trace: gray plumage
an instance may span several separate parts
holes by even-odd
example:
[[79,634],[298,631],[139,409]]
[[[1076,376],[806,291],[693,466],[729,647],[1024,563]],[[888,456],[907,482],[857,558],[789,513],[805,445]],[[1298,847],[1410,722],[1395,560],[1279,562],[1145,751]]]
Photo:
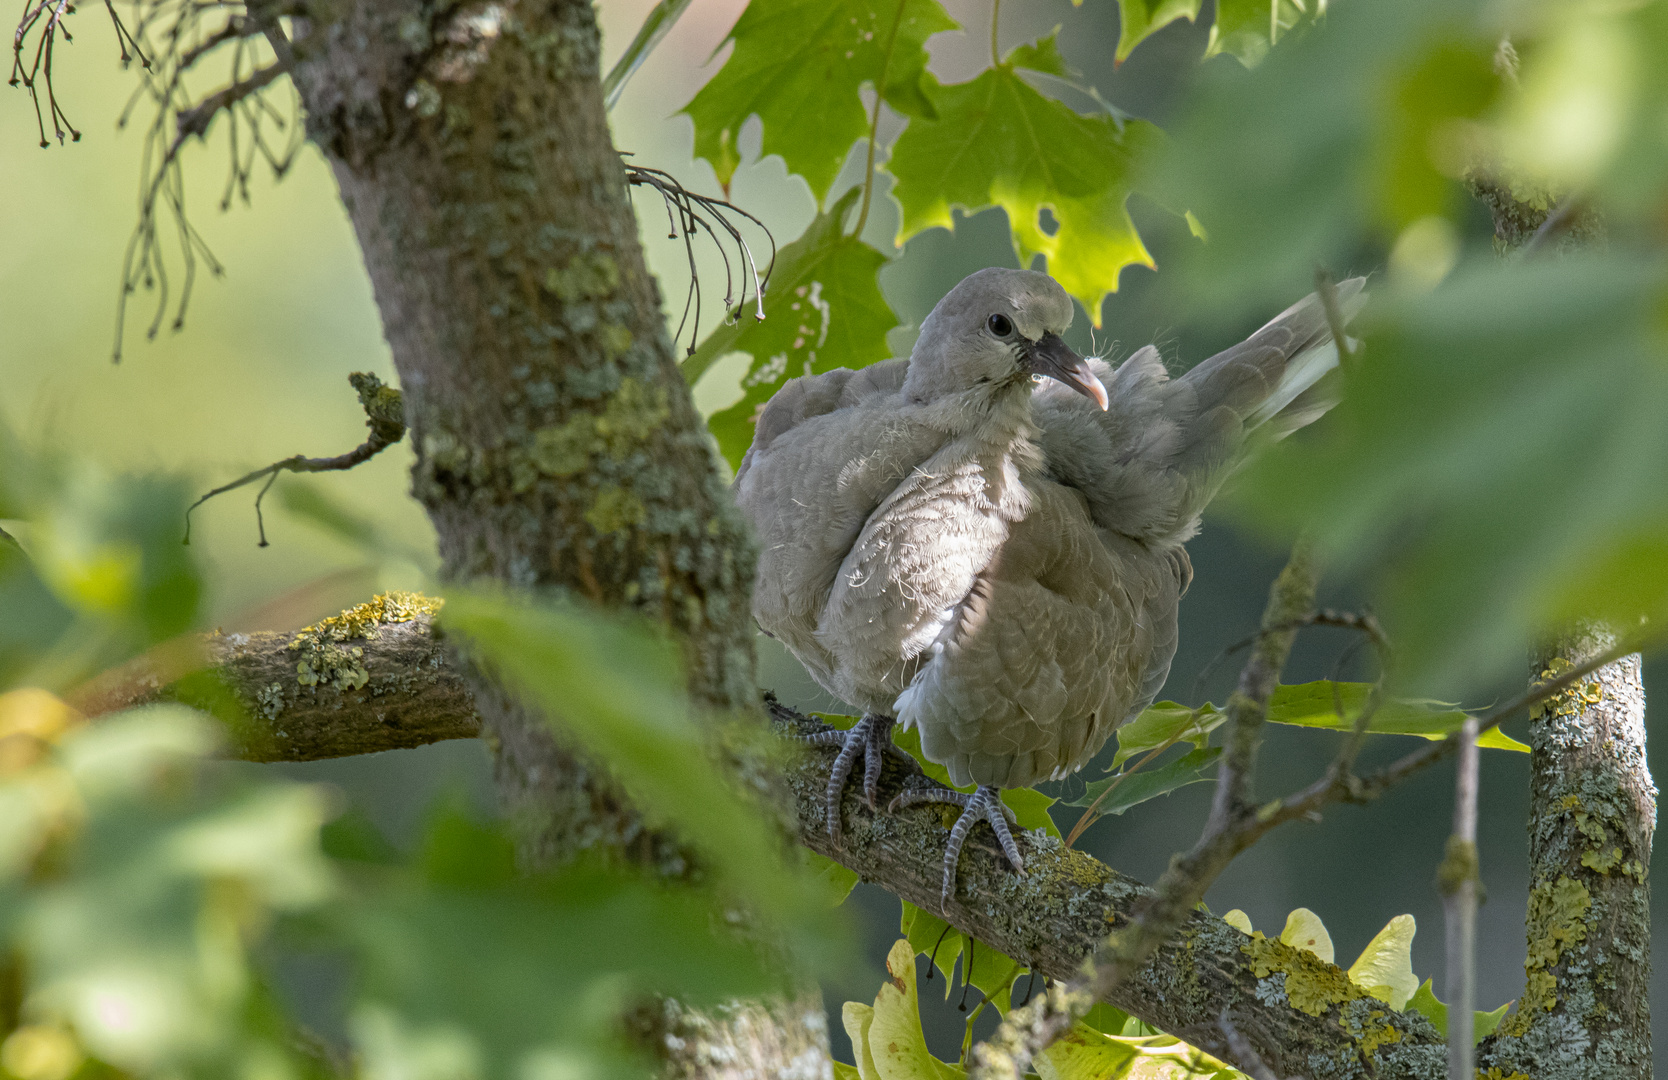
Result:
[[[1164,683],[1176,647],[1178,602],[1192,574],[1183,543],[1196,532],[1201,511],[1237,462],[1253,430],[1276,437],[1314,419],[1331,404],[1325,375],[1338,360],[1321,306],[1311,295],[1247,339],[1172,380],[1151,345],[1116,367],[1077,357],[1058,340],[1073,319],[1070,299],[1050,277],[1029,271],[990,269],[965,278],[927,317],[910,358],[792,380],[766,405],[735,481],[736,497],[761,539],[753,613],[761,627],[784,642],[824,688],[873,717],[865,747],[887,737],[891,718],[920,730],[923,751],[958,783],[1005,789],[1070,774],[1086,764],[1119,726],[1150,704]],[[1360,306],[1360,279],[1338,287],[1347,313]],[[838,790],[832,791],[830,826],[838,831]],[[997,813],[977,808],[1003,836]],[[859,746],[841,754],[847,774]]]

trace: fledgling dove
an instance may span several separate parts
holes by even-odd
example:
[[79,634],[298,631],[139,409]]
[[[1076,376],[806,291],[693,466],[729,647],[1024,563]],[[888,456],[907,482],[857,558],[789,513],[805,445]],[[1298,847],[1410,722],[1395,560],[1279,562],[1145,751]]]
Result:
[[[1332,402],[1316,382],[1338,363],[1323,309],[1315,295],[1302,300],[1246,340],[1171,380],[1154,346],[1142,348],[1116,368],[1076,355],[1060,338],[1074,317],[1067,293],[1044,273],[988,268],[964,279],[930,312],[909,358],[789,380],[765,407],[735,481],[736,498],[761,539],[753,612],[760,627],[783,642],[826,690],[865,713],[856,727],[813,738],[841,746],[827,792],[827,826],[838,836],[842,793],[859,754],[865,755],[864,794],[871,809],[895,721],[919,729],[923,753],[976,793],[906,790],[891,806],[948,801],[965,807],[946,845],[943,889],[949,901],[961,846],[976,821],[988,821],[1015,870],[1024,870],[998,791],[1072,774],[1088,762],[1118,727],[1150,705],[1165,682],[1177,644],[1177,609],[1193,572],[1183,545],[1197,530],[1201,511],[1236,463],[1250,431],[1264,424],[1275,437],[1316,419]],[[1337,287],[1345,313],[1359,308],[1363,281],[1356,278]]]

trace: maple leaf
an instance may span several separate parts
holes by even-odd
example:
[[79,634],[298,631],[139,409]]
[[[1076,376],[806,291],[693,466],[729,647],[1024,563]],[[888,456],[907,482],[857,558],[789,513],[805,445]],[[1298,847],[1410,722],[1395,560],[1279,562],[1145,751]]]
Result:
[[709,161],[726,190],[740,160],[736,141],[743,123],[756,114],[762,122],[762,153],[782,155],[790,172],[804,176],[820,204],[855,143],[867,135],[870,123],[858,91],[864,83],[883,86],[886,103],[907,116],[931,116],[933,105],[924,93],[927,36],[958,26],[935,0],[752,0],[728,35],[735,48],[726,63],[683,109],[695,123],[695,155]]

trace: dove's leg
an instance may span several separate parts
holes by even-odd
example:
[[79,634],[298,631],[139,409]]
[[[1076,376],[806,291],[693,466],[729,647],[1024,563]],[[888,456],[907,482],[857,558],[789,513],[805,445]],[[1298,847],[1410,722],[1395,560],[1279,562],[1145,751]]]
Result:
[[863,787],[866,804],[872,809],[877,809],[876,798],[885,754],[891,753],[913,771],[920,772],[919,764],[908,754],[892,742],[891,734],[895,721],[892,717],[871,713],[866,715],[848,731],[827,731],[801,737],[802,741],[814,745],[837,745],[841,748],[832,768],[825,801],[825,818],[830,836],[838,840],[841,833],[840,807],[844,789],[854,769],[857,755],[864,756],[864,778]]
[[942,895],[943,903],[947,906],[954,892],[956,868],[963,845],[973,825],[982,819],[990,824],[1007,858],[1018,873],[1024,874],[1023,861],[1009,827],[1013,815],[1000,798],[1000,790],[992,786],[980,786],[972,795],[942,788],[925,789],[909,788],[894,799],[888,808],[894,811],[902,807],[926,803],[944,803],[962,806],[964,810],[952,829],[946,849]]

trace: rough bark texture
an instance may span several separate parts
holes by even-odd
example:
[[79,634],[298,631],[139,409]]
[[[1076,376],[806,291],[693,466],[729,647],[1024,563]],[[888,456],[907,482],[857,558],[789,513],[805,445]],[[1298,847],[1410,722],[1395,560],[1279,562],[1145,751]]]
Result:
[[[1330,1080],[1371,1076],[1439,1080],[1445,1072],[1445,1044],[1421,1016],[1396,1012],[1366,996],[1337,968],[1274,941],[1256,941],[1205,912],[1194,910],[1178,933],[1111,998],[1120,1007],[1229,1061],[1239,1059],[1218,1019],[1227,1011],[1235,1030],[1278,1075]],[[1040,833],[1021,834],[1028,875],[1014,875],[988,831],[973,832],[957,873],[960,892],[945,915],[954,925],[1057,980],[1068,981],[1111,930],[1125,926],[1146,888],[1090,857]],[[842,838],[829,838],[822,810],[833,749],[822,748],[788,756],[782,764],[802,843],[910,902],[939,912],[942,854],[951,813],[923,807],[890,814],[870,812],[854,787],[846,794]],[[807,1032],[770,1031],[770,1016],[812,1016],[816,1009],[804,1003],[741,1008],[722,1018],[724,1036],[702,1040],[689,1035],[714,1032],[714,1020],[676,1011],[638,1023],[658,1047],[691,1051],[676,1067],[673,1076],[743,1076],[771,1045],[797,1056],[822,1019],[804,1020]],[[383,729],[374,713],[429,717],[426,742],[471,728],[466,693],[449,699],[460,713],[449,718],[407,707],[406,693],[421,701],[422,690],[391,680],[327,698],[335,722],[318,727],[322,739],[339,732],[341,754],[364,752],[367,737]],[[247,649],[264,640],[282,654],[260,664],[245,658],[221,671],[229,686],[247,704],[266,688],[264,681],[238,682],[245,674],[295,668],[282,640],[251,638]],[[780,732],[791,735],[820,729],[820,724],[772,701],[769,708]],[[882,777],[883,805],[906,779],[913,785],[926,782],[890,763]],[[313,713],[318,707],[303,692],[268,722],[293,727],[289,707]],[[152,684],[123,698],[128,703],[167,698],[172,690]],[[383,636],[363,642],[367,668],[382,669],[373,654],[396,640]],[[736,1071],[697,1071],[720,1059]],[[426,616],[413,620],[410,633],[427,634]],[[761,1075],[799,1076],[776,1057],[781,1072]]]
[[[1479,1064],[1505,1077],[1522,1074],[1540,1080],[1580,1080],[1652,1076],[1649,1000],[1651,928],[1648,874],[1657,794],[1646,764],[1645,702],[1639,655],[1634,655],[1601,669],[1578,686],[1547,701],[1532,714],[1529,738],[1532,749],[1527,984],[1524,996],[1479,1057]],[[1536,663],[1535,678],[1547,679],[1614,646],[1614,637],[1591,626],[1562,638]]]
[[[1651,921],[1648,876],[1657,794],[1647,766],[1642,659],[1636,654],[1597,670],[1592,678],[1540,705],[1531,717],[1530,890],[1527,924],[1526,990],[1513,1014],[1478,1049],[1479,1075],[1489,1080],[1588,1080],[1652,1076],[1652,1041],[1649,1010]],[[1490,208],[1500,253],[1565,252],[1606,243],[1603,218],[1549,192],[1479,176],[1471,180],[1472,191]],[[1590,625],[1572,629],[1535,659],[1531,682],[1553,678],[1616,644],[1608,629]],[[1535,239],[1543,227],[1558,234]]]
[[[436,527],[445,578],[577,594],[601,605],[634,608],[674,630],[684,645],[692,696],[699,707],[756,708],[749,597],[754,556],[746,530],[728,498],[665,333],[657,288],[646,268],[598,83],[599,33],[586,0],[319,0],[301,5],[295,23],[293,77],[306,111],[308,133],[330,162],[361,247],[400,381],[416,456],[411,487]],[[492,751],[500,796],[529,865],[547,865],[589,850],[609,851],[676,876],[689,866],[671,841],[651,834],[599,772],[558,744],[547,722],[472,672],[465,675]],[[256,18],[278,14],[256,0]]]

